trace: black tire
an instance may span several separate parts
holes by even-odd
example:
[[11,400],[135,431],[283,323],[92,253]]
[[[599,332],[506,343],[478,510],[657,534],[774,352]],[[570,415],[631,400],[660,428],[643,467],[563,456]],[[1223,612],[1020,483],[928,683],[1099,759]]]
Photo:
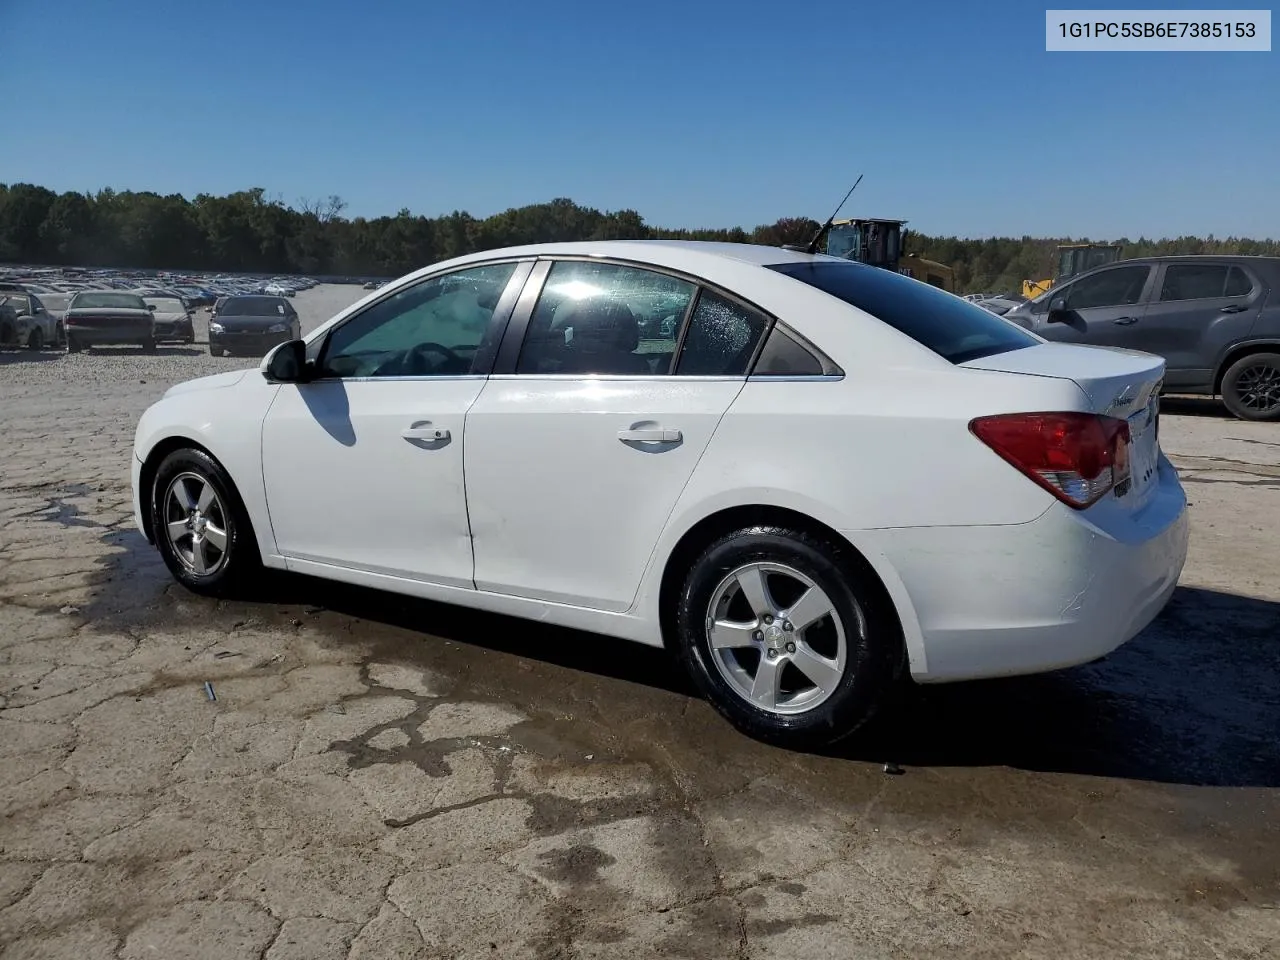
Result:
[[44,341],[42,329],[37,326],[31,332],[29,336],[27,346],[30,351],[38,351],[42,349],[44,345]]
[[65,329],[62,322],[58,322],[55,327],[54,341],[54,346],[62,346],[66,341]]
[[[865,562],[846,548],[799,530],[773,526],[756,526],[727,534],[709,545],[692,565],[679,594],[675,619],[678,655],[698,689],[737,729],[756,739],[788,748],[807,749],[827,746],[854,733],[873,716],[905,664],[897,617]],[[731,660],[714,652],[709,637],[713,603],[734,574],[752,564],[771,564],[800,574],[823,591],[834,615],[814,623],[815,635],[792,632],[763,639],[763,630],[753,634],[759,645],[733,654]],[[833,627],[838,616],[844,637],[844,669],[825,672],[828,690],[813,686],[823,698],[807,709],[797,702],[783,708],[799,710],[789,713],[758,707],[734,684],[756,679],[767,654],[781,681],[794,676],[788,671],[800,669],[790,655],[815,650],[836,664],[839,659]],[[771,572],[766,575],[767,590],[778,610],[786,610],[799,596],[786,596],[777,584],[791,575]],[[745,602],[745,592],[723,609],[726,617],[742,623],[755,616],[748,606],[730,618],[734,603]],[[793,678],[809,683],[809,675],[800,673]],[[807,588],[797,579],[796,588]]]
[[14,327],[7,322],[0,325],[0,346],[8,346],[12,344],[16,341],[16,335]]
[[[155,542],[167,567],[176,580],[193,592],[209,596],[228,597],[242,593],[250,579],[262,569],[260,553],[247,512],[230,477],[219,463],[202,450],[183,448],[168,454],[157,469],[149,496],[150,521]],[[224,535],[225,550],[211,540],[200,552],[208,568],[202,573],[193,561],[197,541],[191,536],[183,536],[176,545],[168,534],[170,521],[182,520],[181,495],[174,492],[179,479],[188,495],[197,494],[201,482],[209,486],[217,499],[200,515]]]
[[141,346],[144,353],[156,353],[157,349],[157,344],[155,339],[147,339],[142,341]]
[[79,352],[83,349],[81,343],[69,334],[66,339],[66,347],[68,353],[74,353]]
[[1280,353],[1253,353],[1236,360],[1225,372],[1222,380],[1221,393],[1224,404],[1233,415],[1242,420],[1261,421],[1280,421]]

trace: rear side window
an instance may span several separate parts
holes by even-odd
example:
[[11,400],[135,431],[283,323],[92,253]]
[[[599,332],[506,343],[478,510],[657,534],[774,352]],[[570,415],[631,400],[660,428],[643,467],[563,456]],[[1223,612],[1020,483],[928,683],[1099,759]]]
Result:
[[1230,273],[1233,272],[1245,280],[1243,292],[1247,293],[1250,285],[1237,268],[1230,268],[1226,265],[1200,264],[1171,264],[1166,269],[1160,296],[1160,301],[1171,301],[1221,298],[1225,296],[1240,295],[1226,292],[1231,285]]
[[928,284],[916,281],[886,269],[853,262],[810,262],[771,265],[771,269],[818,289],[868,313],[951,362],[957,364],[1038,344],[1040,340],[1030,333],[984,309]]
[[741,376],[745,374],[768,321],[760,313],[704,288],[700,295],[681,349],[675,374],[687,376]]
[[1246,296],[1251,292],[1253,285],[1248,275],[1240,267],[1232,266],[1228,276],[1224,296],[1229,297]]

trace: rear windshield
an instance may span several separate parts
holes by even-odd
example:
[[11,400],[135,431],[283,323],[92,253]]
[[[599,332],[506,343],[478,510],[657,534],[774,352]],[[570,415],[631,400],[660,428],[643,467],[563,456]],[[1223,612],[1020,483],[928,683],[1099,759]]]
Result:
[[134,294],[111,292],[89,292],[76,294],[73,306],[78,309],[94,308],[131,309],[145,310],[146,306],[140,296]]
[[770,268],[825,292],[876,317],[954,364],[1032,346],[1040,342],[1031,334],[983,308],[935,287],[886,269],[853,262],[803,262],[774,264]]
[[266,316],[279,315],[285,313],[285,302],[278,297],[272,296],[244,296],[229,298],[218,311],[220,315],[229,316]]

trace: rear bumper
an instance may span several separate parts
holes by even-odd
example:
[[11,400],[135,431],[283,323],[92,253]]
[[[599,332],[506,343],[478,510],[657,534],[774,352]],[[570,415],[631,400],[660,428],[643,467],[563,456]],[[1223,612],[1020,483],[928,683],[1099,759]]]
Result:
[[250,353],[261,356],[277,345],[291,339],[288,331],[277,333],[269,333],[249,332],[245,333],[227,332],[216,334],[211,333],[208,340],[212,350],[223,349],[235,354]]
[[1140,512],[1106,531],[1079,512],[1057,503],[1032,523],[1013,525],[861,531],[856,536],[881,550],[902,581],[920,627],[921,662],[911,662],[911,675],[920,682],[944,682],[1045,672],[1089,662],[1109,654],[1141,631],[1164,609],[1177,584],[1187,555],[1188,525],[1185,496],[1173,466],[1161,456],[1158,491]]
[[188,341],[194,338],[192,323],[188,321],[168,322],[157,322],[155,326],[155,339],[160,340],[177,340]]
[[139,344],[155,338],[152,324],[115,323],[99,325],[79,325],[73,320],[64,320],[64,333],[82,344]]

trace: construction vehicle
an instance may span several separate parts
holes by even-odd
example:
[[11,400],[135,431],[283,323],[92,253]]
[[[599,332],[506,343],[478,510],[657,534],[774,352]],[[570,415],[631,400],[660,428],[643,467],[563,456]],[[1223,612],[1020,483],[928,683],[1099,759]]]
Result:
[[827,233],[826,254],[854,260],[894,271],[936,286],[949,292],[955,292],[954,270],[947,265],[903,252],[908,231],[902,229],[907,221],[893,219],[856,218],[832,221]]
[[1056,249],[1056,272],[1052,278],[1041,280],[1024,280],[1022,292],[1026,298],[1032,299],[1045,293],[1055,285],[1087,270],[1120,260],[1123,247],[1119,245],[1084,243],[1059,245]]

